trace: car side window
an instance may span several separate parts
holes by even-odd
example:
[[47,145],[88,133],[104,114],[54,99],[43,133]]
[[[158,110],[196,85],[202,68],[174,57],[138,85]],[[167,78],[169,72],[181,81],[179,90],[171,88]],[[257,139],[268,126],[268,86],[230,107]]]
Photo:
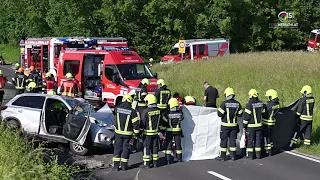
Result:
[[46,97],[38,96],[24,96],[20,97],[15,101],[11,104],[17,106],[33,108],[38,109],[42,109],[43,107],[44,102],[45,98]]

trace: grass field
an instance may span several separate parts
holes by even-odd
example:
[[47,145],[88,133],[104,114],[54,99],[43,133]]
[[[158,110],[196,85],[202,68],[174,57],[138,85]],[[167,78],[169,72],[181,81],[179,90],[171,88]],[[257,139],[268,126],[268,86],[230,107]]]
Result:
[[1,54],[4,58],[6,63],[18,62],[19,58],[19,48],[17,47],[12,47],[8,45],[0,44],[0,56]]
[[20,180],[42,179],[63,180],[68,180],[72,178],[73,173],[71,172],[75,170],[63,165],[59,165],[55,160],[50,163],[45,163],[44,160],[42,151],[40,147],[35,149],[33,147],[31,143],[26,140],[22,138],[16,133],[7,130],[2,126],[0,124],[0,179],[3,180],[13,180],[11,179]]
[[236,97],[244,107],[248,100],[248,91],[252,88],[257,89],[260,94],[260,99],[266,103],[267,99],[264,95],[267,90],[273,88],[278,92],[282,107],[283,106],[289,105],[301,96],[299,92],[304,85],[310,85],[313,89],[313,93],[316,99],[315,108],[315,113],[312,140],[313,144],[310,148],[301,147],[297,150],[307,153],[320,156],[320,104],[316,102],[320,95],[320,83],[317,82],[320,78],[320,53],[298,52],[263,52],[259,53],[234,54],[227,57],[221,57],[210,60],[194,62],[188,62],[172,65],[156,65],[152,67],[152,71],[159,73],[159,78],[163,78],[172,92],[179,92],[181,96],[191,95],[195,97],[200,104],[204,104],[203,97],[204,90],[203,83],[207,81],[219,90],[220,96],[218,104],[224,99],[223,94],[225,88],[230,87],[235,88]]

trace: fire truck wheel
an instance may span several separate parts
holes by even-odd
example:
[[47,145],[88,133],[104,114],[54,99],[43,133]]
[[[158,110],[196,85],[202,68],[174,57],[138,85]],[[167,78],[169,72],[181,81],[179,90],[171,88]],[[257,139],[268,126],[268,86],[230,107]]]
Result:
[[76,143],[71,142],[69,143],[71,152],[75,154],[80,156],[84,156],[88,154],[89,150],[88,146],[86,144],[82,145],[80,145]]

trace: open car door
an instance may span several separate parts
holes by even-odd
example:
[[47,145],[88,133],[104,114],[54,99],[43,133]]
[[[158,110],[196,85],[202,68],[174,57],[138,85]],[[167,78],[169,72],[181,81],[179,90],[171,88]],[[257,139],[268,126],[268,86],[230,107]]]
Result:
[[84,116],[73,114],[75,113],[70,113],[67,115],[66,122],[64,125],[63,130],[63,135],[66,139],[75,143],[79,143],[77,144],[82,145],[85,143],[86,137],[89,131],[91,123],[90,120],[90,112],[89,112],[88,116]]

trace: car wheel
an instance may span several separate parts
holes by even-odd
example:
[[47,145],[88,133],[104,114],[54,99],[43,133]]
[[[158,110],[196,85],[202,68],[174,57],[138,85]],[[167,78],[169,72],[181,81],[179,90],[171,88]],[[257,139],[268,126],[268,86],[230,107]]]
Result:
[[89,150],[89,148],[85,145],[81,145],[77,143],[70,142],[69,145],[70,145],[70,149],[73,153],[77,155],[84,156],[88,154]]
[[6,125],[9,130],[14,130],[14,131],[19,129],[19,125],[17,121],[15,120],[10,120],[6,122]]

